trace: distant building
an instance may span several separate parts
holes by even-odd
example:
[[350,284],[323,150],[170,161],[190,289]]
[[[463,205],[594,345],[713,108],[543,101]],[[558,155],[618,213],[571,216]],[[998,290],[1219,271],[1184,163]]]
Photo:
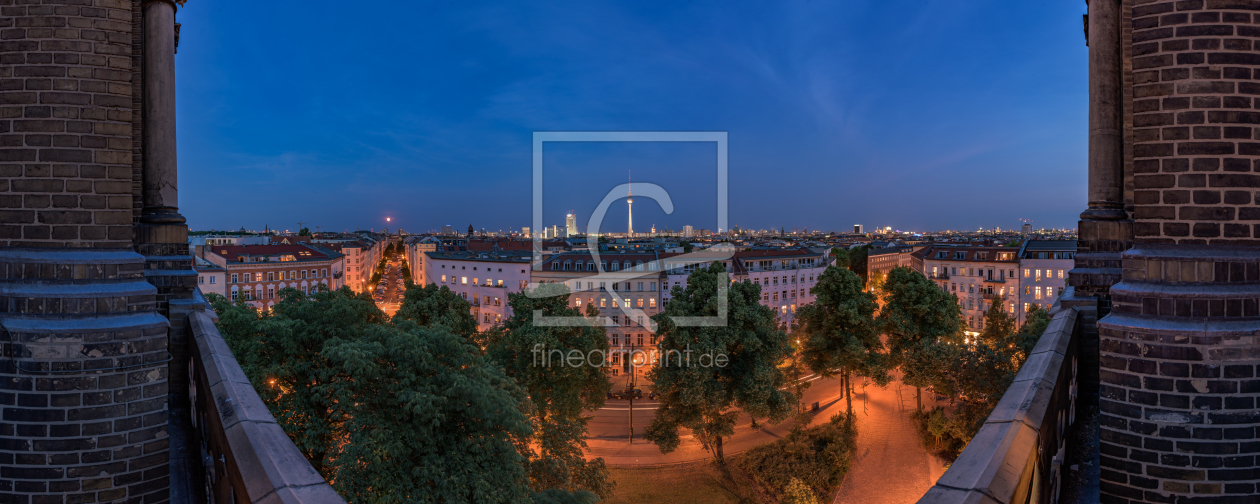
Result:
[[226,269],[208,261],[200,257],[194,257],[194,268],[198,274],[197,283],[198,289],[205,295],[213,293],[222,296],[227,297],[226,276]]
[[862,224],[855,224],[854,227],[854,233],[857,234],[864,234],[864,228]]
[[526,238],[531,238],[530,231],[530,227],[522,227],[521,235]]
[[1021,232],[1025,234],[1027,234],[1032,233],[1033,229],[1031,223],[1023,223],[1021,227]]
[[578,234],[578,230],[576,218],[576,215],[572,213],[568,213],[566,216],[566,236],[573,236]]
[[693,226],[689,225],[684,225],[682,231],[683,236],[685,237],[689,237],[693,236],[694,230]]
[[970,331],[977,332],[983,329],[984,317],[990,305],[1000,297],[1004,300],[1007,313],[1018,318],[1022,324],[1023,310],[1017,309],[1020,286],[1018,249],[1011,247],[933,245],[914,253],[922,257],[923,273],[938,284],[942,290],[954,294],[962,312],[962,316]]
[[[641,252],[626,252],[604,251],[599,254],[598,264],[589,251],[557,253],[546,259],[538,271],[533,271],[530,280],[535,283],[564,283],[570,291],[568,306],[585,311],[589,306],[596,306],[606,330],[613,353],[609,363],[613,376],[625,375],[630,369],[629,363],[621,352],[648,351],[658,343],[649,318],[659,312],[664,303],[661,299],[664,280],[660,259],[666,255],[655,251]],[[636,368],[637,375],[642,376],[649,369],[645,366]],[[626,314],[625,308],[631,309],[633,314]]]
[[507,302],[509,294],[520,292],[526,289],[530,280],[530,263],[531,253],[527,251],[509,251],[487,252],[468,251],[460,252],[439,252],[420,253],[421,261],[419,270],[425,273],[419,284],[426,285],[431,282],[447,288],[471,303],[471,313],[477,321],[479,330],[484,331],[500,324],[512,314]]
[[450,235],[454,234],[453,227],[454,226],[447,224],[449,225],[443,225],[442,228],[441,234],[448,235]]
[[873,248],[868,251],[867,268],[867,279],[872,278],[876,272],[880,272],[886,275],[894,268],[899,267],[912,267],[912,262],[911,257],[912,247],[901,247],[893,246],[885,248]]
[[1021,273],[1020,308],[1026,312],[1033,304],[1047,309],[1065,289],[1069,271],[1073,268],[1077,245],[1076,240],[1029,240],[1024,242],[1019,253]]
[[268,309],[276,303],[278,292],[286,288],[295,288],[304,293],[312,292],[321,285],[333,291],[344,285],[344,255],[328,249],[309,245],[254,245],[250,246],[212,246],[205,250],[205,260],[225,270],[227,297],[233,301],[243,298],[257,308]]

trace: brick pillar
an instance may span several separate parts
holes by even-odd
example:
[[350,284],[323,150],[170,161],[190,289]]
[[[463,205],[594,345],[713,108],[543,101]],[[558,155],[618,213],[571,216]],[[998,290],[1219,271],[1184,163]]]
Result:
[[1131,109],[1125,121],[1132,123],[1132,248],[1121,255],[1122,279],[1110,289],[1112,312],[1097,322],[1100,339],[1100,417],[1102,502],[1247,502],[1260,492],[1260,438],[1256,437],[1260,422],[1260,374],[1260,223],[1255,198],[1260,182],[1260,134],[1254,96],[1260,93],[1260,47],[1254,44],[1260,33],[1260,5],[1253,1],[1135,1],[1126,28],[1131,30]]
[[0,1],[0,193],[0,345],[5,357],[0,364],[0,502],[166,502],[168,498],[168,320],[156,310],[157,291],[146,279],[144,258],[134,251],[132,174],[135,106],[132,73],[133,2],[85,2],[80,0]]

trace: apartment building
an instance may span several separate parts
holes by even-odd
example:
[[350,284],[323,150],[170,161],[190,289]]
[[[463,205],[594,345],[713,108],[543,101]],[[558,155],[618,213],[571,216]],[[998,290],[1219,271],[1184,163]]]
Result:
[[1006,311],[1022,322],[1023,310],[1018,308],[1020,287],[1019,249],[1012,247],[931,245],[915,253],[922,259],[923,274],[934,281],[945,291],[954,294],[962,310],[963,319],[972,332],[977,332],[983,328],[984,316],[992,302],[1000,297],[1004,299]]
[[1019,296],[1020,307],[1024,313],[1033,305],[1048,309],[1067,286],[1068,273],[1073,267],[1077,244],[1076,240],[1028,240],[1023,243],[1019,254],[1021,274]]
[[431,236],[409,236],[403,240],[404,249],[403,254],[410,270],[412,282],[421,286],[427,285],[427,272],[424,270],[425,266],[424,254],[428,252],[436,252],[441,242],[441,239]]
[[715,248],[689,254],[671,256],[665,260],[667,289],[662,294],[666,302],[673,287],[686,287],[688,275],[698,267],[706,267],[714,261],[722,262],[731,276],[731,282],[750,281],[761,286],[761,304],[775,310],[781,322],[790,327],[798,307],[814,302],[815,298],[812,289],[831,261],[829,254],[807,248],[757,249],[735,251]]
[[[647,355],[657,344],[655,325],[649,318],[661,312],[665,276],[661,260],[670,255],[654,251],[631,252],[609,251],[599,252],[597,257],[586,251],[573,251],[551,255],[540,264],[540,269],[532,271],[531,281],[536,284],[563,283],[569,288],[569,306],[584,311],[590,306],[598,307],[601,320],[607,331],[610,345],[614,351],[611,355],[609,364],[614,376],[623,376],[631,370],[629,355]],[[633,369],[640,378],[647,372],[651,358],[641,358]]]
[[1075,240],[1025,240],[1018,249],[1007,247],[957,245],[933,245],[914,254],[916,269],[946,290],[956,295],[969,326],[976,331],[983,327],[983,317],[989,306],[988,302],[1000,296],[1007,302],[1006,311],[1015,317],[1019,325],[1024,322],[1027,311],[1032,307],[1049,308],[1064,290],[1069,270],[1073,267],[1076,245]]
[[882,273],[886,276],[893,268],[900,267],[910,267],[912,264],[911,258],[912,252],[912,248],[908,247],[894,247],[884,248],[873,248],[868,251],[867,264],[867,279],[871,278],[878,272]]
[[307,294],[321,285],[333,291],[345,285],[345,256],[329,249],[311,245],[248,245],[244,246],[215,246],[205,249],[203,259],[225,270],[227,297],[234,301],[242,297],[257,308],[268,309],[276,303],[278,291],[287,288],[295,288]]
[[363,234],[344,236],[322,236],[312,239],[313,246],[322,247],[345,256],[345,280],[344,284],[356,292],[363,292],[370,289],[370,281],[376,266],[384,255],[384,250],[388,240],[379,240],[374,236]]
[[478,329],[483,331],[501,323],[512,314],[508,301],[508,294],[521,292],[528,286],[530,279],[530,253],[522,251],[476,252],[472,251],[454,252],[428,251],[420,254],[419,268],[413,267],[413,276],[417,270],[425,273],[416,283],[423,285],[433,283],[447,287],[470,303],[472,313],[478,324]]
[[197,273],[197,286],[204,296],[212,293],[222,296],[227,297],[226,269],[208,261],[201,257],[194,256],[194,261],[193,266]]

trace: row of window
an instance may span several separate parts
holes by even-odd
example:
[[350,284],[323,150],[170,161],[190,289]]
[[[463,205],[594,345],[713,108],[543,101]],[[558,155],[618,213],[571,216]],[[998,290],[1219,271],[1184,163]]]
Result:
[[[328,277],[328,269],[320,269],[281,271],[277,272],[271,271],[265,273],[266,279],[264,280],[264,273],[245,273],[241,274],[231,273],[231,283],[249,283],[255,281],[255,277],[260,281],[291,280],[313,278],[323,278]],[[278,272],[280,278],[276,278]]]
[[[619,302],[616,298],[606,297],[599,297],[599,308],[608,308],[610,304],[612,308],[620,308]],[[634,299],[626,298],[621,299],[626,302],[626,306],[635,306],[641,308],[645,307],[645,298],[639,297]],[[581,308],[584,300],[580,297],[574,297],[571,306],[577,308]],[[647,298],[647,307],[652,308],[657,308],[657,299],[654,297]],[[586,300],[586,306],[590,306],[595,304],[595,298],[589,296]]]
[[[551,262],[551,270],[576,271],[597,271],[596,266],[593,260],[589,261],[578,260],[575,262],[571,260],[566,260],[562,262],[558,261]],[[629,260],[622,262],[601,260],[599,264],[599,271],[613,271],[626,270],[645,271],[645,263],[641,260],[636,260],[633,265]],[[646,271],[658,271],[658,264],[654,261],[649,261],[646,265]]]
[[[494,280],[486,277],[484,284],[482,283],[480,278],[476,277],[472,278],[471,285],[469,282],[469,277],[463,276],[464,277],[450,276],[448,281],[448,275],[441,275],[441,283],[447,283],[463,285],[486,286],[494,286],[503,287],[503,279]],[[520,286],[523,290],[527,285],[527,281],[520,281]]]
[[[206,275],[198,275],[198,284],[201,285],[206,283],[205,281],[207,277]],[[217,277],[210,274],[208,283],[212,285],[216,284]]]
[[[242,294],[245,300],[249,301],[267,299],[275,299],[276,293],[276,288],[272,286],[268,286],[265,290],[262,286],[258,286],[254,289],[244,288],[246,289],[238,289],[234,286],[232,291],[230,292],[230,296],[233,301],[237,300]],[[308,288],[307,286],[293,287],[299,290],[304,294],[314,293],[320,286],[327,288],[327,284],[321,281],[320,283],[313,285]]]
[[[645,291],[645,282],[613,282],[611,285],[611,291]],[[565,284],[572,292],[589,291],[596,291],[597,289],[593,282],[585,282],[585,289],[582,281],[569,281]],[[647,291],[655,292],[657,288],[657,282],[647,282]],[[609,291],[608,287],[605,282],[598,282],[598,291]]]
[[[763,297],[762,302],[772,301],[779,301],[781,292],[782,299],[786,300],[790,298],[792,299],[796,299],[798,295],[798,290],[793,290],[789,291],[778,291],[771,292],[763,291],[762,293]],[[805,289],[799,289],[799,293],[800,297],[803,297],[807,294]]]

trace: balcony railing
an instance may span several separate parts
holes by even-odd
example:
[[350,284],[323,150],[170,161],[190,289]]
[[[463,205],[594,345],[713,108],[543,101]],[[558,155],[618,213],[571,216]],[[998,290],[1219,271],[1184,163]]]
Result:
[[947,273],[930,273],[926,276],[930,279],[943,280],[948,280],[951,276]]
[[1077,419],[1077,375],[1082,326],[1078,308],[1067,308],[1056,314],[993,412],[959,457],[918,502],[922,504],[958,504],[975,502],[1026,503],[1057,503],[1064,483],[1064,460],[1076,454],[1066,453],[1074,448],[1065,442]]
[[984,279],[984,282],[995,283],[1005,283],[1007,279],[1003,278],[999,277],[1000,278],[988,278]]
[[193,451],[199,446],[204,469],[207,504],[231,504],[247,502],[321,503],[344,504],[345,502],[310,464],[276,421],[254,389],[216,327],[214,311],[205,308],[193,311],[188,318],[187,327],[193,337],[189,342],[192,385],[189,390],[193,424]]

